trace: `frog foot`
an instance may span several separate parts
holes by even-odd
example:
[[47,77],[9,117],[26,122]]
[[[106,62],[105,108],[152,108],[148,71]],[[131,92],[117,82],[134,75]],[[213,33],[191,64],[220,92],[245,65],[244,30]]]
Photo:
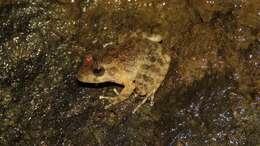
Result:
[[108,109],[117,104],[123,101],[122,99],[124,99],[120,97],[122,96],[116,96],[112,97],[106,96],[100,96],[99,99],[104,99],[108,101],[110,103],[103,108]]
[[115,97],[105,96],[99,96],[99,99],[103,99],[107,100],[110,104],[106,105],[105,108],[106,109],[107,109],[116,104],[117,103],[115,99],[113,98]]
[[107,105],[103,108],[105,109],[106,109],[106,110],[110,108],[117,103],[111,103]]
[[154,97],[155,91],[154,89],[153,91],[144,98],[141,102],[141,104],[140,102],[132,112],[133,114],[137,112],[142,105],[146,103],[149,98],[150,102],[150,106],[153,106],[154,105],[154,101],[155,95]]
[[112,98],[108,98],[109,104],[105,106],[105,109],[108,109],[117,104],[118,104],[118,101]]

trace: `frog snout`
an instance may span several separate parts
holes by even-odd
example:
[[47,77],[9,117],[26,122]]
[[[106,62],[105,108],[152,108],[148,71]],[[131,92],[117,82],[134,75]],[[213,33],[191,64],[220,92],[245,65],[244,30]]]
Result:
[[81,82],[84,82],[84,75],[83,77],[81,73],[77,73],[76,76],[77,80]]

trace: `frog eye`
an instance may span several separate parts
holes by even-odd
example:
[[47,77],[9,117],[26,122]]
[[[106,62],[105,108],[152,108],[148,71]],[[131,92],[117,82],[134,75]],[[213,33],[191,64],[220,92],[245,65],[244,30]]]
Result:
[[84,59],[84,64],[87,65],[93,64],[93,57],[90,55],[86,55]]
[[105,71],[104,67],[100,66],[102,67],[97,67],[93,69],[93,74],[96,76],[100,76],[104,75]]

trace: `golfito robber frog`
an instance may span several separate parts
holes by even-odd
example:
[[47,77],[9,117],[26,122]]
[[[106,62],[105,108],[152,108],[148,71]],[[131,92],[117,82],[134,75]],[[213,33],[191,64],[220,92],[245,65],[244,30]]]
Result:
[[127,99],[134,93],[139,96],[143,97],[143,101],[135,108],[133,112],[136,112],[137,109],[149,99],[150,99],[152,104],[155,92],[159,87],[164,79],[168,71],[170,64],[171,58],[168,53],[164,50],[159,42],[162,38],[158,35],[148,35],[144,34],[140,35],[135,34],[131,34],[120,38],[117,45],[112,47],[107,47],[101,52],[95,55],[86,55],[82,65],[79,70],[77,74],[77,78],[80,82],[87,83],[98,83],[111,82],[123,85],[124,87],[118,95],[114,97],[106,97],[110,104],[104,107],[106,109]]

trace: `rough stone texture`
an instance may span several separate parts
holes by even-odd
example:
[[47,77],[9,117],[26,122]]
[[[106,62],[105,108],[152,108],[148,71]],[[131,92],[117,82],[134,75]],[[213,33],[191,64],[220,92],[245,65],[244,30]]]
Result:
[[[209,145],[238,146],[258,146],[260,142],[259,103],[259,92],[260,88],[259,75],[260,46],[259,31],[259,0],[236,1],[206,0],[147,0],[131,1],[125,0],[117,1],[113,0],[101,1],[76,0],[72,4],[70,0],[0,0],[0,145],[136,145],[176,145],[181,143],[196,146]],[[132,111],[139,101],[131,99],[110,110],[104,110],[105,101],[97,99],[100,95],[113,94],[113,88],[121,89],[115,85],[103,85],[99,88],[80,83],[75,78],[75,74],[80,66],[82,54],[86,51],[93,50],[101,50],[106,43],[115,42],[119,34],[136,30],[161,34],[163,38],[162,46],[172,51],[172,64],[166,79],[156,95],[161,97],[155,99],[156,104],[152,107],[146,104],[134,115]]]

